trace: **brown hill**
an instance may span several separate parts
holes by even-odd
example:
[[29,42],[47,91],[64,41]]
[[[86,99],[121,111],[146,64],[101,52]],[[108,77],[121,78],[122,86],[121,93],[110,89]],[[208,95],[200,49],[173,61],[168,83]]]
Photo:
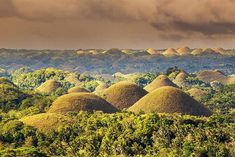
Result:
[[212,48],[212,50],[223,55],[226,54],[226,50],[222,48]]
[[181,71],[176,77],[173,81],[177,86],[184,87],[188,85],[187,81],[188,73],[184,72],[186,71]]
[[146,91],[151,92],[157,89],[158,88],[165,86],[170,86],[177,87],[177,85],[172,82],[167,76],[163,75],[159,75],[159,76],[144,88]]
[[102,95],[102,94],[108,87],[108,85],[104,83],[99,84],[97,87],[96,87],[94,92],[93,93],[97,95]]
[[47,81],[40,85],[36,90],[40,92],[45,94],[49,94],[56,91],[60,86],[61,88],[61,84],[58,82],[54,80],[47,80]]
[[206,71],[201,71],[197,73],[197,77],[201,80],[208,83],[214,82],[218,82],[225,85],[234,84],[235,84],[235,76],[227,76],[222,72],[218,70],[204,70]]
[[207,48],[203,49],[196,49],[193,51],[192,52],[193,55],[212,55],[214,54],[217,55],[221,53],[217,52],[210,48]]
[[150,55],[159,55],[160,53],[156,50],[152,48],[150,48],[146,50]]
[[163,55],[169,57],[177,56],[178,54],[176,50],[172,48],[168,48],[167,50],[163,52]]
[[124,52],[122,53],[128,54],[132,54],[131,50],[127,49],[124,49],[120,51]]
[[235,84],[235,76],[228,76],[225,84],[227,85],[231,84]]
[[205,97],[207,94],[208,93],[202,90],[203,89],[196,88],[192,88],[190,89],[186,92],[190,94],[189,95],[193,97],[195,99],[199,101],[201,101],[203,97]]
[[96,55],[99,53],[95,50],[78,50],[77,53],[79,55]]
[[189,55],[191,51],[192,50],[188,47],[184,47],[177,49],[177,52],[181,55]]
[[198,48],[194,49],[191,53],[193,55],[198,55],[202,54],[203,50],[204,49]]
[[133,83],[125,81],[122,81],[111,86],[107,89],[104,91],[103,96],[108,102],[112,104],[119,109],[127,108],[134,104],[136,102],[141,98],[147,94],[147,91],[146,91],[137,85]]
[[226,79],[227,81],[227,76],[222,72],[218,70],[203,70],[205,71],[201,71],[197,73],[197,77],[201,80],[205,82],[209,83],[213,81],[217,81],[223,83],[225,83]]
[[181,90],[176,88],[167,86],[168,87],[162,87],[148,94],[133,105],[128,110],[132,112],[138,113],[142,111],[146,113],[152,113],[150,112],[161,113],[178,113],[190,115],[201,116],[207,116],[211,115],[211,112],[201,104],[185,93]]
[[50,113],[59,113],[64,114],[70,112],[74,112],[85,111],[89,112],[98,111],[102,111],[105,113],[113,113],[118,111],[115,107],[108,103],[107,101],[96,95],[91,93],[70,93],[72,94],[67,94],[60,97],[55,100],[51,106],[48,111]]
[[86,92],[90,92],[88,90],[82,87],[78,86],[74,87],[73,87],[68,90],[68,93],[75,93]]
[[143,51],[138,51],[132,54],[135,56],[149,56],[150,54],[145,50],[141,50]]
[[76,85],[74,86],[79,86],[81,83],[78,78],[78,76],[74,73],[72,73],[67,76],[65,78],[66,81],[71,82],[69,83]]
[[110,49],[106,51],[102,52],[105,54],[112,55],[121,55],[126,54],[121,51],[122,50],[115,48],[111,48],[113,49]]
[[52,113],[44,113],[35,115],[31,116],[28,116],[21,119],[19,120],[21,121],[25,124],[36,128],[37,129],[42,132],[47,132],[52,130],[56,130],[59,126],[63,126],[65,124],[72,123],[72,119],[66,116],[60,114]]

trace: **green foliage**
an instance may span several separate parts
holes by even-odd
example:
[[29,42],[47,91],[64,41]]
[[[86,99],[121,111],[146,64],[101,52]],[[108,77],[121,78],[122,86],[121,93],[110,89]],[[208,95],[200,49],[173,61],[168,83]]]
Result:
[[2,109],[4,111],[9,111],[11,109],[15,109],[19,107],[19,104],[26,96],[27,95],[22,92],[17,88],[7,84],[0,84],[0,109]]
[[[234,142],[235,140],[235,121],[234,117],[235,113],[234,107],[235,101],[235,85],[230,85],[214,90],[209,85],[199,81],[195,76],[191,74],[188,79],[192,86],[200,86],[201,89],[210,91],[208,95],[202,102],[210,108],[214,114],[209,117],[200,117],[176,114],[156,114],[152,113],[144,114],[142,113],[136,114],[128,112],[118,112],[111,114],[106,114],[102,112],[91,112],[68,113],[64,115],[73,121],[62,123],[55,120],[60,116],[56,115],[52,124],[48,118],[40,119],[39,113],[45,113],[56,98],[60,95],[64,94],[73,84],[67,82],[64,78],[71,73],[51,68],[31,71],[27,68],[23,68],[13,72],[12,79],[20,88],[19,88],[10,81],[5,79],[0,79],[0,156],[14,157],[23,156],[89,156],[144,156],[148,157],[153,156],[191,157],[195,156],[206,157],[229,157],[235,156]],[[38,86],[42,83],[50,79],[54,79],[62,83],[62,87],[54,93],[47,95],[36,93],[30,90]],[[102,78],[96,78],[91,75],[85,74],[77,75],[78,80],[82,82],[81,85],[92,92],[97,85],[97,80],[102,80]],[[136,83],[143,86],[153,80],[157,76],[153,73],[146,73],[135,79]],[[55,128],[41,132],[36,126],[41,127],[39,121],[48,122],[48,126],[55,126]],[[28,120],[35,122],[35,128],[18,121],[27,116]],[[168,70],[168,73],[177,72],[178,68],[175,67]],[[28,116],[34,116],[34,120]]]
[[0,155],[3,157],[14,157],[25,156],[40,157],[47,157],[46,155],[42,153],[34,147],[21,147],[23,148],[13,149],[8,149],[1,151],[0,149]]
[[172,73],[178,73],[176,75],[182,70],[180,69],[176,66],[172,67],[171,67],[166,70],[166,75],[168,76]]
[[235,84],[231,85],[227,85],[223,87],[217,91],[213,93],[212,92],[210,96],[208,96],[207,100],[205,100],[207,105],[213,110],[219,113],[224,113],[229,112],[229,111],[234,109],[235,107]]
[[81,75],[80,73],[79,80],[83,82],[88,82],[94,80],[94,78],[90,75],[86,73],[82,73]]
[[156,78],[158,74],[152,73],[147,73],[145,74],[144,74],[136,78],[135,78],[134,82],[140,86],[143,87],[150,83]]
[[91,80],[93,81],[84,82],[80,85],[85,88],[86,89],[87,89],[92,92],[96,90],[94,89],[99,85],[95,80]]
[[186,80],[188,83],[189,84],[192,86],[199,87],[209,87],[210,85],[209,84],[202,81],[197,78],[195,74],[190,74],[186,79]]
[[[232,156],[232,146],[228,144],[233,140],[234,136],[233,130],[230,126],[234,125],[234,121],[231,114],[226,117],[215,116],[208,120],[204,118],[186,116],[168,115],[159,117],[155,114],[136,115],[128,113],[118,113],[111,115],[99,113],[89,114],[82,112],[75,117],[76,123],[65,126],[59,132],[46,135],[47,140],[53,139],[53,143],[40,143],[39,147],[49,155],[66,156],[114,156],[118,155],[129,156],[136,156],[140,155],[147,156],[162,156],[163,154],[167,156],[191,156],[195,155],[220,156]],[[218,117],[222,120],[217,121]]]
[[19,75],[25,74],[31,72],[31,71],[30,67],[26,66],[21,68],[20,68],[14,71],[13,74],[14,76]]
[[34,107],[38,108],[40,112],[44,112],[51,104],[56,98],[56,96],[47,96],[39,94],[35,94],[31,95],[32,96],[26,98],[21,102],[20,106],[20,110],[24,110],[30,108],[30,107]]
[[[96,112],[91,114],[85,112],[81,112],[76,115],[67,115],[74,119],[74,123],[63,124],[56,132],[52,131],[42,134],[30,127],[24,125],[20,122],[15,120],[0,124],[3,128],[0,132],[0,141],[5,146],[0,149],[0,153],[18,151],[23,154],[24,148],[32,153],[31,149],[37,152],[39,150],[48,156],[116,156],[120,155],[125,156],[211,156],[233,156],[235,152],[232,144],[235,138],[234,129],[234,121],[233,114],[221,115],[215,115],[209,118],[203,118],[191,116],[183,116],[175,114],[156,115],[151,113],[147,114],[141,114],[137,115],[127,112],[111,114],[105,114],[100,112]],[[14,145],[14,149],[8,149]],[[30,147],[25,148],[25,144]]]
[[60,70],[53,68],[48,68],[46,69],[42,69],[34,71],[27,71],[23,69],[16,70],[12,75],[12,80],[15,84],[21,88],[26,89],[33,89],[39,86],[44,82],[47,80],[51,80],[52,79],[63,82],[67,82],[62,80],[64,80],[64,79],[68,74],[69,73],[62,70]]

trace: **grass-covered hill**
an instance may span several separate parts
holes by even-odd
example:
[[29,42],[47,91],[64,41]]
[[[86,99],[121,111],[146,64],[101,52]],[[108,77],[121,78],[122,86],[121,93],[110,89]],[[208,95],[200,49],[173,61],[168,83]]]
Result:
[[[235,139],[235,135],[234,131],[235,127],[235,84],[223,84],[211,78],[206,77],[207,81],[199,75],[202,71],[193,73],[185,71],[186,75],[182,74],[184,70],[177,67],[172,67],[163,72],[158,71],[145,73],[120,73],[115,72],[113,76],[101,74],[81,73],[52,68],[47,68],[35,70],[27,68],[21,68],[5,75],[0,80],[0,156],[8,156],[12,157],[25,156],[89,156],[159,156],[186,157],[191,156],[210,157],[219,156],[226,157],[235,156],[234,143]],[[165,76],[170,81],[183,81],[184,85],[177,88],[165,86],[156,89],[148,93],[144,89],[145,87],[151,85],[158,76]],[[44,85],[49,79],[58,82],[61,86],[55,91],[47,93],[39,92],[37,88]],[[127,104],[134,99],[132,106],[129,109],[115,108],[116,103]],[[110,94],[113,101],[109,101],[102,98],[103,93]],[[233,77],[221,72],[224,77]],[[74,89],[74,92],[68,92],[69,89]],[[85,89],[91,92],[83,92]],[[186,51],[186,49],[179,52]]]
[[44,132],[49,132],[49,131],[58,129],[60,125],[61,126],[73,122],[71,118],[65,116],[60,114],[50,113],[40,113],[42,114],[38,114],[31,116],[27,116],[20,119],[20,121],[24,123],[26,125],[31,126],[35,128],[39,131]]
[[235,76],[226,76],[222,71],[216,70],[206,70],[198,72],[197,77],[201,80],[205,82],[211,82],[215,81],[219,82],[223,84],[234,84],[235,82]]
[[121,82],[115,84],[105,90],[104,91],[102,95],[104,99],[105,99],[119,109],[129,108],[131,106],[141,98],[147,94],[148,92],[140,87],[134,83],[129,82],[125,81],[121,81]]
[[68,91],[68,93],[73,93],[86,92],[90,92],[88,90],[84,88],[79,86],[77,86],[70,88]]
[[82,92],[83,93],[75,93],[67,94],[57,98],[52,104],[48,111],[50,113],[58,113],[65,114],[69,112],[74,112],[85,111],[89,112],[98,111],[102,111],[105,113],[114,113],[118,111],[114,106],[106,101],[100,97],[94,94],[90,93],[86,93]]
[[59,84],[61,83],[54,80],[48,80],[46,81],[37,88],[36,90],[42,93],[49,94],[54,92],[63,85]]
[[146,91],[151,92],[161,87],[166,86],[179,87],[171,81],[166,75],[159,75],[159,76],[144,88]]
[[155,112],[156,113],[177,113],[193,115],[200,116],[209,116],[211,115],[211,111],[210,111],[201,104],[191,97],[182,91],[174,87],[166,86],[157,89],[152,92],[148,94],[133,105],[128,110],[132,112],[138,113],[142,112],[149,113]]
[[187,93],[195,99],[200,101],[201,100],[208,95],[208,92],[199,88],[193,87],[195,88],[192,88],[186,91]]

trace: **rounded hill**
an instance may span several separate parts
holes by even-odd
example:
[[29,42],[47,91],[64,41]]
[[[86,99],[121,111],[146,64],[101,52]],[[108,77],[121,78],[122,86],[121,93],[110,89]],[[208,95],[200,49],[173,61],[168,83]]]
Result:
[[190,94],[189,95],[193,97],[195,99],[199,101],[201,101],[203,97],[205,97],[207,94],[208,93],[202,90],[203,89],[196,88],[192,88],[190,89],[186,92]]
[[40,85],[36,90],[42,93],[49,94],[56,91],[58,88],[62,86],[60,83],[54,80],[47,80],[47,81]]
[[146,91],[134,83],[129,82],[125,81],[122,81],[111,86],[107,89],[106,89],[102,95],[108,102],[112,104],[119,109],[127,108],[134,104],[136,102],[141,98],[147,94],[147,91]]
[[152,48],[150,48],[146,50],[150,55],[159,55],[160,53],[156,50]]
[[209,83],[213,81],[218,81],[220,82],[227,79],[227,76],[222,72],[218,70],[203,70],[205,71],[201,71],[197,73],[197,77],[201,80],[205,82]]
[[77,86],[70,88],[68,91],[68,93],[75,93],[86,92],[90,93],[89,92],[88,90],[84,88],[79,86]]
[[74,86],[79,86],[81,83],[78,78],[78,75],[74,73],[70,73],[72,74],[67,75],[64,80],[68,81],[70,83],[76,85]]
[[221,54],[220,53],[210,48],[206,48],[204,49],[203,50],[203,55],[217,54]]
[[216,55],[221,54],[219,52],[215,51],[214,50],[210,48],[204,48],[206,49],[197,48],[199,49],[194,49],[192,52],[193,55],[213,55],[218,54]]
[[167,86],[168,87],[162,87],[148,94],[133,105],[128,110],[132,112],[138,113],[142,111],[146,113],[152,113],[150,112],[161,113],[178,113],[190,115],[201,116],[207,116],[211,115],[211,112],[201,104],[185,93],[181,90],[176,88]]
[[178,49],[177,50],[178,53],[183,56],[185,55],[189,55],[191,51],[191,49],[190,48],[186,46],[187,47],[182,47]]
[[176,85],[182,87],[187,86],[188,83],[187,82],[188,73],[184,72],[186,71],[181,71],[176,77],[173,81]]
[[222,48],[218,47],[219,48],[215,48],[211,49],[214,50],[214,51],[223,55],[226,54],[226,50]]
[[179,55],[178,54],[178,53],[175,49],[171,48],[168,48],[167,50],[163,52],[163,55],[167,57],[171,57]]
[[158,88],[165,86],[170,86],[177,87],[177,85],[172,82],[167,76],[163,75],[159,75],[159,76],[144,88],[146,91],[151,92]]
[[193,55],[198,55],[202,54],[203,50],[204,49],[198,48],[194,49],[191,53]]
[[102,94],[108,87],[109,86],[105,83],[100,83],[95,89],[95,91],[93,93],[97,95],[102,95]]
[[114,55],[121,55],[126,54],[119,49],[117,48],[113,48],[111,49],[110,49],[106,51],[103,52],[103,54]]
[[105,113],[113,113],[118,111],[117,109],[105,100],[98,96],[94,94],[90,93],[70,93],[72,94],[67,94],[59,97],[54,101],[48,111],[50,113],[58,113],[65,114],[69,112],[74,112],[85,111],[89,112],[98,111],[102,111]]
[[28,116],[20,119],[20,121],[27,125],[34,127],[40,131],[43,132],[47,132],[51,130],[56,130],[59,126],[63,126],[64,125],[73,122],[71,121],[73,120],[68,117],[60,114],[52,113],[43,113],[35,115],[32,116]]

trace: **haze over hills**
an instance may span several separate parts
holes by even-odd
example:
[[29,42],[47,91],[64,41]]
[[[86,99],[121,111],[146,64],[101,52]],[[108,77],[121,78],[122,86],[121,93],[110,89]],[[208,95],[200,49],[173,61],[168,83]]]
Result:
[[0,61],[0,69],[11,71],[24,66],[28,66],[33,69],[38,69],[44,67],[53,67],[65,70],[81,72],[85,71],[90,73],[105,74],[112,74],[118,71],[125,73],[156,71],[164,71],[170,67],[177,66],[189,72],[192,72],[205,69],[205,70],[216,69],[223,70],[226,74],[230,74],[234,73],[235,50],[231,49],[214,48],[212,49],[194,49],[186,47],[180,47],[182,48],[156,50],[151,48],[146,50],[132,50],[134,49],[124,50],[115,48],[108,50],[97,49],[79,50],[69,50],[36,50],[14,49],[0,49],[1,60]]

